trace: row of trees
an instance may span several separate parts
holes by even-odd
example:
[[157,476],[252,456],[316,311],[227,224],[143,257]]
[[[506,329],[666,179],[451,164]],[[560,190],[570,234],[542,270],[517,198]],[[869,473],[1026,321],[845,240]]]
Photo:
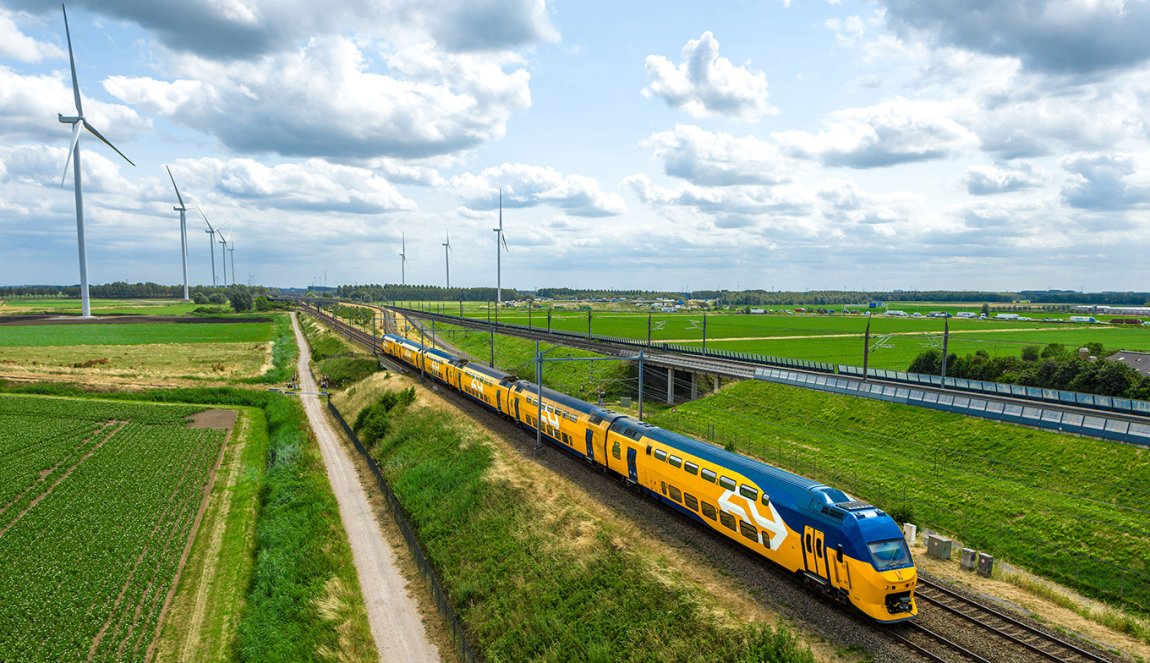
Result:
[[[498,289],[489,287],[467,288],[447,288],[440,286],[421,285],[369,284],[367,285],[345,285],[339,286],[325,293],[317,293],[349,300],[367,302],[378,301],[496,301]],[[504,301],[519,299],[521,295],[516,289],[502,288],[502,297]]]
[[[110,299],[178,299],[183,297],[183,285],[171,286],[148,282],[129,283],[120,281],[101,285],[91,285],[89,289],[91,298]],[[41,286],[14,286],[0,287],[0,297],[11,298],[80,298],[80,286]],[[243,289],[266,296],[272,293],[271,289],[261,286],[232,285],[227,287],[203,286],[190,286],[188,295],[198,303],[206,303],[214,294],[226,297],[228,293]]]
[[[1085,393],[1150,400],[1150,377],[1145,377],[1124,363],[1104,359],[1107,350],[1099,343],[1090,343],[1086,345],[1094,359],[1085,358],[1061,344],[1053,343],[1042,348],[1038,346],[1025,346],[1019,356],[992,356],[983,349],[961,357],[951,353],[947,359],[947,376]],[[930,349],[917,356],[908,368],[910,372],[941,375],[942,353],[937,349]]]

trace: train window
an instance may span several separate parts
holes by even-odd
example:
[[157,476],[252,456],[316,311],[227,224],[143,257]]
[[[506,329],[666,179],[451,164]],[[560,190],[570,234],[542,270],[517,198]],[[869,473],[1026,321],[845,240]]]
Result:
[[771,538],[769,535],[768,531],[764,530],[762,537],[762,543],[767,549],[771,549]]
[[612,450],[612,454],[615,459],[621,459],[621,445],[617,440],[613,445]]
[[590,418],[590,423],[593,425],[597,425],[601,424],[603,420],[598,416],[593,414]]
[[646,453],[647,455],[651,455],[652,451],[652,446],[648,445],[646,448]]
[[688,461],[684,463],[684,467],[685,471],[689,473],[694,475],[698,473],[699,467],[694,463]]
[[677,488],[673,486],[668,486],[669,497],[674,500],[678,502],[682,502],[682,495],[681,491]]
[[736,482],[729,478],[724,476],[719,478],[719,485],[727,490],[734,491],[736,490]]
[[747,538],[756,542],[760,541],[759,540],[758,530],[755,527],[744,521],[740,520],[739,525],[740,532]]
[[739,494],[753,502],[758,499],[759,491],[755,488],[750,486],[744,485],[739,485]]
[[736,519],[730,514],[726,512],[719,512],[719,519],[722,524],[732,530],[736,530]]
[[682,467],[682,459],[677,456],[671,455],[668,460],[669,464],[677,468]]
[[699,502],[697,498],[689,494],[684,493],[683,497],[685,505],[693,510],[698,510],[699,506]]
[[705,480],[709,482],[713,483],[717,480],[717,475],[714,471],[707,469],[701,469],[701,477]]
[[665,496],[667,493],[667,486],[665,482],[661,482],[661,491]]
[[761,502],[763,506],[769,506],[770,504],[770,496],[764,493],[761,498]]
[[654,454],[655,458],[661,461],[666,461],[668,455],[666,451],[659,449],[655,449]]
[[703,515],[713,520],[716,519],[717,513],[716,508],[712,505],[704,501],[701,504],[701,510]]

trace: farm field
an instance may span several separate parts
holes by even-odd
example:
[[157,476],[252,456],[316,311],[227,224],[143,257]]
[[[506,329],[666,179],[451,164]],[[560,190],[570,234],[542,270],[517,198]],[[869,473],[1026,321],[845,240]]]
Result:
[[145,658],[160,626],[160,620],[189,544],[227,434],[225,429],[188,427],[188,416],[204,410],[202,406],[179,406],[9,395],[0,395],[0,426],[6,432],[0,446],[0,550],[0,660],[82,660],[86,658]]
[[273,339],[284,335],[280,322],[238,322],[27,325],[0,325],[0,374],[20,378],[70,379],[86,382],[169,384],[254,380],[271,371],[275,362]]
[[[91,299],[90,304],[93,315],[184,315],[202,306],[191,302],[186,303],[178,300],[106,299]],[[45,313],[59,315],[81,315],[81,301],[77,299],[54,298],[36,299],[11,298],[0,300],[0,315]]]
[[[1150,542],[1145,505],[1150,495],[1150,450],[1094,439],[1076,437],[912,407],[753,381],[736,384],[706,398],[649,417],[653,423],[722,444],[733,444],[737,450],[850,492],[920,526],[952,533],[965,544],[1119,606],[1124,605],[1143,615],[1150,614],[1150,572],[1144,552]],[[1144,626],[1140,637],[1150,641],[1150,629]]]
[[[857,316],[773,315],[722,314],[707,314],[707,348],[861,366],[866,318]],[[1150,327],[956,319],[950,320],[949,352],[962,355],[982,349],[993,355],[1017,355],[1023,346],[1057,343],[1073,346],[1100,341],[1106,348],[1150,351]],[[890,318],[878,316],[871,318],[871,367],[905,371],[916,355],[931,347],[942,347],[943,320],[923,318]],[[651,341],[701,346],[703,334],[702,313],[651,314]],[[647,339],[647,313],[592,312],[592,334]],[[581,333],[587,333],[587,312],[552,312],[552,329]],[[500,322],[547,328],[546,311],[504,311],[500,313]],[[485,310],[465,311],[466,316],[487,319]]]

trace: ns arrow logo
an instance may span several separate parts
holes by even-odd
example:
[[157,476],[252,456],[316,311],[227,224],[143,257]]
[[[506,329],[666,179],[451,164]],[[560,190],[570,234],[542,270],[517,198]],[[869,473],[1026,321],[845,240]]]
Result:
[[[769,513],[765,516],[760,514],[754,501],[736,494],[728,489],[718,500],[721,509],[744,520],[757,523],[764,531],[763,536],[770,535],[770,548],[777,551],[788,536],[785,524],[772,503],[768,502],[767,508]],[[748,516],[747,510],[732,501],[736,497],[740,498],[748,505],[751,516]]]

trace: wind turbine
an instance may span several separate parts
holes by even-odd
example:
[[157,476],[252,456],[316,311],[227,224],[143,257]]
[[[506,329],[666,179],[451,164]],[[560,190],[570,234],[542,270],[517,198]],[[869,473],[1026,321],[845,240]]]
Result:
[[173,207],[174,211],[178,211],[180,215],[181,245],[182,264],[183,274],[183,297],[184,301],[189,301],[188,275],[187,264],[188,255],[186,229],[186,216],[187,208],[177,187],[169,167],[165,166],[173,185],[179,203],[179,207]]
[[[112,149],[131,165],[136,165],[114,146],[85,119],[83,111],[65,6],[62,4],[69,54],[71,74],[76,112],[75,116],[58,115],[59,122],[73,125],[71,144],[68,158],[74,166],[74,179],[81,295],[82,301],[82,317],[91,318],[87,271],[86,243],[84,231],[81,171],[79,140],[82,128],[86,129]],[[62,188],[68,169],[68,160],[66,160],[61,184]]]
[[449,231],[446,235],[446,242],[441,245],[445,247],[446,280],[448,290],[450,288],[450,273],[449,254],[451,249]]
[[503,231],[502,204],[502,188],[499,191],[499,227],[492,230],[497,233],[497,311],[500,304],[501,306],[501,246],[504,251],[509,251]]
[[[221,263],[223,270],[223,286],[227,288],[227,247],[230,237],[225,237],[221,229],[217,231],[220,236],[218,241],[222,244],[221,255]],[[234,273],[233,275],[233,281],[234,279]]]
[[401,285],[405,285],[405,266],[407,257],[405,251],[405,235],[401,233],[401,252],[398,254],[401,258]]
[[216,229],[211,225],[206,216],[201,210],[197,209],[200,213],[208,227],[209,228],[203,232],[210,235],[209,241],[211,254],[212,276],[212,282],[214,288],[216,285],[216,275],[214,259],[214,249]]
[[234,262],[234,242],[232,239],[232,235],[230,232],[228,238],[229,244],[228,249],[231,259],[231,264],[233,281],[233,285],[237,284],[236,283],[236,274]]

